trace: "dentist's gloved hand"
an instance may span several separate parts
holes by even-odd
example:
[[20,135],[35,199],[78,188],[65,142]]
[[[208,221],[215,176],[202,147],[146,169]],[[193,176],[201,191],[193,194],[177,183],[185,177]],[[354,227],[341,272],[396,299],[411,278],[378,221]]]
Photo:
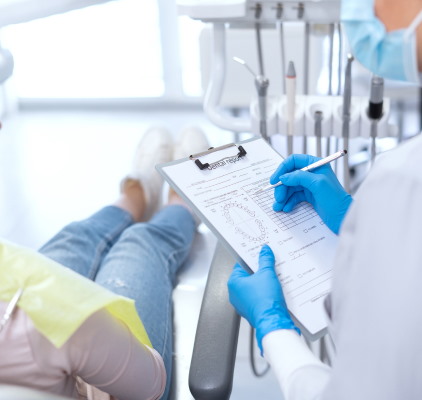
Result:
[[255,273],[251,275],[238,264],[236,264],[228,282],[229,295],[230,301],[240,315],[248,320],[251,326],[255,327],[257,343],[263,355],[262,340],[264,336],[272,331],[282,329],[294,329],[299,333],[299,329],[295,326],[289,314],[282,291],[281,286],[274,269],[275,263],[274,254],[269,246],[264,245],[261,250],[259,257],[259,270]]
[[270,178],[270,183],[275,184],[281,181],[283,185],[276,187],[274,195],[276,201],[273,206],[274,211],[278,212],[281,211],[288,212],[292,211],[297,204],[304,201],[309,202],[314,208],[324,222],[334,233],[338,234],[344,218],[352,201],[352,197],[344,190],[329,164],[320,167],[314,170],[308,171],[301,171],[299,170],[319,160],[320,158],[308,155],[297,154],[290,156],[280,164],[278,168]]

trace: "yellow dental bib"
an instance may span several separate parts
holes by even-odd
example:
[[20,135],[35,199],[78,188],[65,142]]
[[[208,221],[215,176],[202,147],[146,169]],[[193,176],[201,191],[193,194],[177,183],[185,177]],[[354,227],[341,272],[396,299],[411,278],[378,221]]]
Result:
[[86,319],[98,310],[105,309],[116,318],[126,324],[134,336],[142,343],[151,347],[151,343],[134,305],[134,300],[117,295],[73,271],[34,251],[0,240],[0,301],[9,302],[20,287],[24,290],[17,306],[24,310],[33,323],[36,329],[41,333],[57,347],[61,347]]

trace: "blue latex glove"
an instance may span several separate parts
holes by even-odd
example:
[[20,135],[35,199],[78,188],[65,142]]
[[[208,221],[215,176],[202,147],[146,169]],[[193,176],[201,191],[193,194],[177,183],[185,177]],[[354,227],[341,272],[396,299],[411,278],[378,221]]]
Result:
[[352,201],[352,197],[344,190],[329,164],[320,167],[314,170],[306,172],[299,170],[310,164],[320,160],[320,158],[308,155],[296,154],[298,155],[292,155],[282,162],[278,168],[270,178],[270,183],[275,184],[281,181],[283,185],[276,187],[274,195],[276,201],[273,206],[274,211],[291,212],[298,203],[305,201],[311,204],[324,222],[334,233],[338,234],[344,218]]
[[228,282],[229,295],[230,301],[240,315],[248,320],[251,326],[255,327],[257,343],[263,355],[262,340],[264,336],[272,331],[282,329],[294,329],[299,333],[299,329],[295,326],[288,312],[281,286],[274,269],[275,263],[274,254],[269,246],[264,245],[261,250],[259,257],[259,270],[255,273],[251,275],[238,264],[236,264]]

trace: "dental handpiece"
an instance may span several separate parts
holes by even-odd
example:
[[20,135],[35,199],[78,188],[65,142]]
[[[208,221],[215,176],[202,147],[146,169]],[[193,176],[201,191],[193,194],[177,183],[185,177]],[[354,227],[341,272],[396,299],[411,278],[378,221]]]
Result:
[[267,92],[269,84],[269,80],[262,75],[258,75],[255,79],[255,85],[257,90],[258,96],[259,111],[260,127],[260,133],[264,140],[268,141],[267,124]]
[[[343,145],[344,149],[349,150],[349,140],[350,120],[351,106],[352,84],[351,80],[352,70],[352,64],[354,57],[349,53],[345,74],[345,78],[343,98],[343,111],[342,120],[343,118],[342,129]],[[348,158],[344,158],[344,165],[343,163],[344,171],[344,186],[346,191],[350,193],[350,174],[348,162]]]
[[322,132],[322,128],[323,112],[321,111],[316,111],[314,114],[314,121],[315,123],[314,128],[314,132],[316,139],[316,153],[317,157],[321,157],[322,155],[322,147],[321,142]]
[[293,140],[295,119],[296,107],[296,73],[294,64],[291,60],[288,65],[288,69],[286,77],[286,108],[288,127],[287,136],[286,134],[287,142],[287,147],[288,155],[291,155],[293,152]]
[[376,154],[376,140],[378,132],[378,121],[382,118],[383,112],[384,83],[384,79],[378,76],[373,76],[371,80],[371,84],[370,95],[367,114],[369,119],[371,120],[371,127],[370,131],[371,141],[371,164],[373,164],[375,160]]
[[368,117],[372,120],[377,120],[381,119],[383,112],[384,83],[384,79],[378,76],[373,76],[371,80],[371,86],[369,102],[368,111]]

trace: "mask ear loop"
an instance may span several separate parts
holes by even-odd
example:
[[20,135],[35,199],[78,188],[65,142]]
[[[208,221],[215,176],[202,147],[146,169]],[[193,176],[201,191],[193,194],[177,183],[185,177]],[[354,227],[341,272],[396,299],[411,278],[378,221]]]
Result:
[[409,36],[413,34],[413,33],[422,22],[422,9],[414,19],[407,29],[406,29],[404,34],[406,39],[408,39]]
[[406,61],[404,64],[406,76],[408,77],[409,82],[419,85],[421,84],[418,65],[417,54],[417,40],[415,32],[417,28],[422,22],[422,11],[420,11],[406,30],[404,31],[403,36],[404,52],[403,56]]

